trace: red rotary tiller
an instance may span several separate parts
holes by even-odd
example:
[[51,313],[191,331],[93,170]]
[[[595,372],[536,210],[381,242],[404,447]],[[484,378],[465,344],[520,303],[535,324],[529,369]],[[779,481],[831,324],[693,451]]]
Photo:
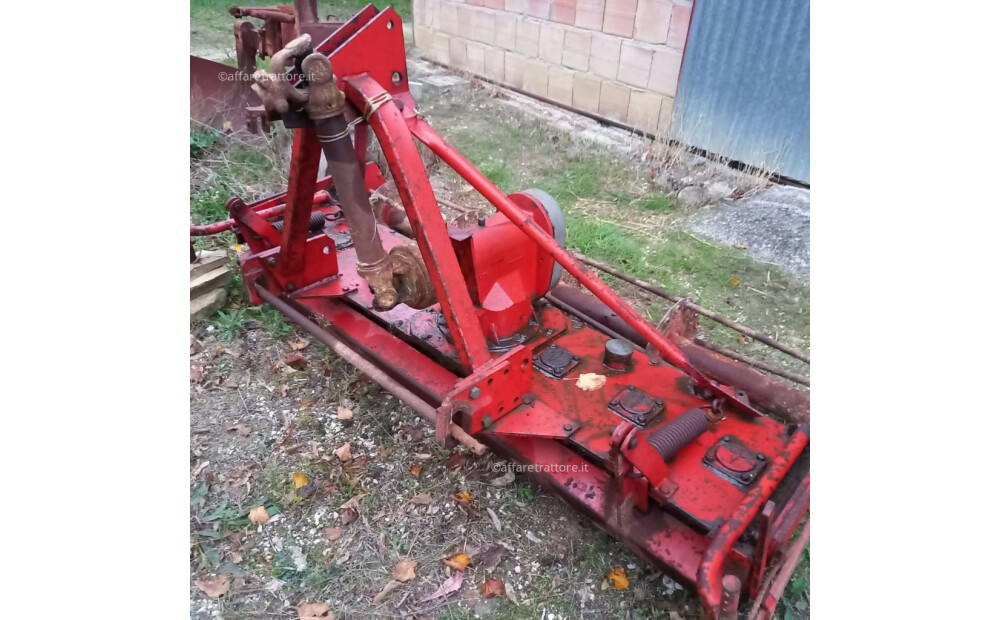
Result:
[[[752,618],[769,618],[808,537],[808,523],[793,541],[809,507],[808,396],[694,342],[697,306],[681,301],[658,327],[649,323],[594,274],[565,249],[566,227],[560,206],[540,189],[505,195],[426,123],[409,92],[401,19],[391,8],[378,12],[371,4],[317,44],[306,32],[272,56],[271,69],[252,76],[267,117],[295,130],[287,192],[250,204],[233,197],[228,204],[232,220],[191,231],[203,235],[232,228],[248,247],[239,258],[248,295],[255,303],[268,302],[434,424],[439,442],[460,442],[481,453],[485,446],[529,468],[535,478],[644,558],[696,592],[713,616],[735,619],[740,596],[754,597]],[[493,216],[473,213],[450,224],[444,220],[414,139],[424,144],[497,208]],[[403,207],[374,209],[368,198],[386,181],[376,164],[367,162],[369,128],[377,138]],[[558,284],[564,269],[594,295]],[[329,164],[328,175],[317,182],[321,150]],[[758,407],[783,415],[788,424],[764,415]],[[589,373],[597,376],[591,386],[577,380]]]

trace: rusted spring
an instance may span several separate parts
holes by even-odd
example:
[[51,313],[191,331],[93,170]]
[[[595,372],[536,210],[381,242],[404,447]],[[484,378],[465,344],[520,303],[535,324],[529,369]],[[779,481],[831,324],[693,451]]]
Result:
[[[254,283],[254,288],[261,297],[277,309],[291,321],[328,346],[337,354],[387,391],[415,410],[418,414],[432,424],[436,423],[436,409],[399,383],[332,334],[325,330],[289,304],[272,293],[258,283]],[[486,447],[468,434],[453,422],[450,426],[450,433],[457,441],[480,456],[485,453]]]
[[695,440],[710,427],[706,413],[700,409],[689,409],[673,420],[647,437],[647,441],[665,461],[672,459],[680,450]]
[[[310,232],[317,232],[323,229],[326,222],[326,218],[323,212],[315,211],[310,214],[309,229]],[[281,232],[283,230],[284,220],[278,220],[273,223],[273,225],[277,231]]]
[[[694,312],[711,319],[727,327],[785,353],[808,364],[810,360],[808,354],[783,344],[772,338],[705,308],[693,303],[689,300],[686,305]],[[682,298],[652,284],[629,275],[608,265],[595,261],[576,252],[576,257],[579,261],[604,272],[619,278],[647,291],[674,302],[679,302]]]

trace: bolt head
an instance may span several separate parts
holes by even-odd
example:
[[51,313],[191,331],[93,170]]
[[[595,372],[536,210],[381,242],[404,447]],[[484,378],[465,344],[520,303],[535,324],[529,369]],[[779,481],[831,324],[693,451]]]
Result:
[[485,415],[482,419],[482,424],[484,428],[488,428],[492,425],[493,421],[491,416],[489,415]]
[[469,393],[469,398],[474,400],[478,398],[481,394],[481,389],[477,386],[476,386],[472,388],[471,389]]
[[721,441],[724,442],[728,442],[732,439],[730,435],[726,435],[722,437]]
[[628,391],[633,391],[636,389],[634,385],[628,385],[627,388]]
[[637,447],[638,441],[637,437],[633,436],[630,440],[628,444],[628,449],[633,449]]
[[766,457],[765,456],[763,453],[758,453],[755,455],[757,460],[762,461],[764,461]]
[[573,425],[569,423],[567,423],[563,425],[563,430],[568,432],[573,430]]
[[663,404],[663,403],[662,399],[657,399],[654,401],[657,406],[662,406]]
[[743,474],[740,479],[744,482],[749,482],[753,480],[753,476],[750,474]]
[[612,399],[609,403],[609,405],[613,406],[618,405],[619,402],[618,399]]
[[268,266],[272,266],[276,265],[277,259],[276,261],[276,257],[272,256],[267,259]]

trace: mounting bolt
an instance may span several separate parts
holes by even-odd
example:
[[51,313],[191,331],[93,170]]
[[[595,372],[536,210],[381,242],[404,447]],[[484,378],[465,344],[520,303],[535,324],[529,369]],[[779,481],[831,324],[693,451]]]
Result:
[[294,283],[292,282],[288,282],[285,287],[287,291],[292,291],[296,288]]
[[470,399],[474,400],[478,398],[479,397],[481,393],[481,389],[477,386],[475,386],[469,391],[469,395]]
[[486,223],[486,219],[485,215],[479,215],[477,218],[477,223],[479,227],[485,227]]
[[551,336],[554,332],[554,329],[550,328],[546,330],[546,334],[547,336]]
[[766,458],[766,456],[762,453],[757,452],[755,456],[758,461],[764,461]]
[[522,398],[522,402],[526,405],[530,406],[535,403],[535,396],[527,392]]
[[732,439],[730,435],[726,435],[721,438],[722,443],[723,442],[728,442]]
[[569,432],[573,430],[573,426],[571,423],[567,423],[563,425],[563,430]]
[[654,358],[650,358],[649,361],[649,365],[658,365],[658,360]]
[[628,443],[628,448],[630,449],[634,449],[637,447],[638,441],[637,437],[633,436]]
[[575,362],[580,360],[579,356],[573,354],[572,359]]
[[420,335],[420,338],[424,340],[429,340],[431,336],[430,335],[429,333],[424,333]]
[[630,384],[630,385],[627,386],[627,390],[629,391],[633,391],[636,389],[635,386]]
[[641,424],[645,424],[646,422],[646,416],[643,414],[638,414],[636,417],[637,422]]
[[753,475],[748,473],[741,476],[741,480],[745,483],[750,483],[753,479]]
[[482,419],[482,424],[484,428],[488,428],[492,425],[493,421],[491,416],[489,415],[485,415]]
[[267,264],[270,266],[275,266],[277,262],[277,261],[276,257],[272,256],[267,259]]
[[661,399],[657,399],[654,401],[657,406],[662,406],[663,404],[663,400]]
[[615,406],[619,404],[619,403],[618,399],[612,399],[609,401],[609,405],[611,406]]

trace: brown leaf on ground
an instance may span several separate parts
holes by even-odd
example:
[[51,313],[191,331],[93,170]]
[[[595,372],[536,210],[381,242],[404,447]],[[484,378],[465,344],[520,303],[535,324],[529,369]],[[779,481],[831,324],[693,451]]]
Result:
[[307,486],[309,483],[307,476],[299,472],[294,472],[292,477],[293,481],[294,488],[297,489]]
[[732,245],[734,248],[740,250],[746,250],[748,247],[746,243],[737,243]]
[[470,562],[470,557],[465,553],[458,553],[442,560],[446,565],[460,571],[464,571]]
[[607,376],[595,373],[582,373],[579,377],[576,383],[577,387],[584,391],[592,391],[597,390],[603,387],[607,380]]
[[191,367],[190,374],[190,381],[193,382],[198,383],[202,381],[204,374],[204,367],[200,366]]
[[382,602],[387,595],[392,591],[402,585],[402,582],[395,580],[390,580],[386,585],[374,598],[373,601],[374,604],[378,604]]
[[734,277],[729,281],[732,286],[738,286],[741,282],[742,281],[738,278]]
[[247,425],[243,424],[234,424],[227,428],[227,431],[236,431],[237,434],[243,437],[247,437],[251,432],[251,427]]
[[422,470],[422,465],[416,464],[417,465],[412,465],[410,468],[410,473],[416,477],[419,477]]
[[358,510],[361,499],[368,495],[368,493],[364,493],[353,496],[346,502],[339,507],[341,510],[352,509]]
[[334,542],[341,538],[343,534],[343,530],[338,527],[331,528],[325,528],[325,536],[328,541]]
[[286,384],[281,384],[278,388],[278,392],[281,397],[287,397],[289,390],[289,386]]
[[293,351],[298,351],[303,349],[307,347],[309,343],[303,339],[299,339],[293,340],[288,343]]
[[301,400],[299,405],[300,409],[306,409],[314,405],[319,401],[318,397],[312,397],[306,398]]
[[484,598],[491,598],[503,594],[505,590],[504,582],[498,578],[488,578],[485,582],[482,588],[482,594]]
[[296,608],[298,616],[298,620],[311,620],[319,618],[332,620],[334,616],[333,612],[328,604],[324,603],[302,603]]
[[506,549],[501,545],[495,545],[480,552],[476,557],[476,565],[482,568],[489,569],[496,567],[506,554]]
[[622,567],[616,567],[608,573],[607,578],[611,585],[612,585],[618,590],[622,590],[628,588],[629,582],[624,570]]
[[236,358],[240,357],[242,352],[240,350],[221,347],[216,349],[216,356],[226,354]]
[[425,506],[431,504],[432,498],[428,494],[424,493],[419,493],[412,498],[411,501],[413,504]]
[[393,568],[391,574],[392,579],[397,581],[404,582],[411,580],[416,577],[415,570],[418,562],[411,560],[404,560],[397,563]]
[[466,459],[465,455],[461,452],[456,451],[451,453],[446,463],[446,467],[453,470],[461,468],[464,464]]
[[223,384],[223,387],[231,389],[239,388],[239,382],[234,378],[230,376],[226,380]]
[[456,571],[447,579],[446,579],[436,591],[419,601],[421,603],[447,595],[458,590],[461,586],[464,580],[464,572],[460,571]]
[[349,442],[345,442],[343,445],[335,450],[334,453],[342,462],[350,461],[352,457],[351,450],[351,445]]
[[261,525],[265,524],[271,519],[267,509],[263,506],[259,506],[250,510],[248,517],[251,522],[255,524]]
[[341,517],[342,525],[347,526],[354,522],[359,518],[359,514],[357,510],[353,508],[348,508],[341,512]]
[[290,367],[300,370],[306,367],[307,363],[307,359],[300,354],[294,353],[292,354],[287,354],[285,357],[285,364]]
[[470,504],[473,500],[473,496],[469,492],[465,491],[461,491],[454,496],[454,498],[457,498],[456,501],[463,501]]
[[219,575],[211,579],[195,579],[195,586],[207,596],[211,598],[217,598],[225,594],[229,591],[231,583],[231,579],[229,575]]
[[354,414],[352,410],[346,407],[342,406],[338,406],[337,413],[337,420],[351,420]]

